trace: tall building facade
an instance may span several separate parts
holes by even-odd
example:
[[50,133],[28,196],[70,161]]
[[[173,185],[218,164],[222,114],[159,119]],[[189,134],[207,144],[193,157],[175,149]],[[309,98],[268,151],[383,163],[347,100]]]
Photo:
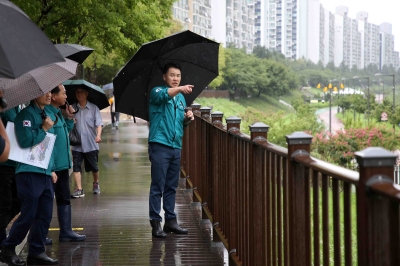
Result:
[[185,30],[190,30],[196,33],[205,37],[210,38],[211,36],[211,30],[212,26],[211,21],[211,0],[178,0],[173,5],[173,17],[182,23]]
[[320,4],[320,26],[319,43],[320,47],[319,54],[319,59],[322,64],[326,65],[330,62],[334,62],[335,48],[335,15],[331,12],[327,10]]
[[270,50],[279,52],[289,59],[298,59],[302,58],[326,65],[330,62],[334,62],[337,67],[343,64],[350,68],[355,67],[361,69],[371,64],[379,66],[390,65],[399,68],[400,64],[399,53],[394,50],[394,38],[390,23],[384,23],[379,26],[368,22],[368,12],[358,12],[355,18],[349,18],[347,6],[338,6],[334,13],[327,10],[320,4],[320,0],[177,0],[173,6],[174,18],[182,22],[184,29],[188,29],[208,38],[214,39],[225,46],[232,45],[238,48],[245,48],[247,52],[251,53],[255,45],[263,46]]
[[336,7],[335,22],[335,66],[339,67],[342,63],[350,68],[354,66],[361,69],[361,59],[362,55],[361,48],[361,34],[358,30],[358,21],[354,19],[348,17],[348,7],[342,6]]
[[251,53],[253,49],[254,45],[254,40],[255,32],[254,34],[255,21],[254,8],[255,4],[254,1],[242,0],[214,0],[213,3],[218,1],[225,2],[226,6],[226,23],[222,25],[226,25],[226,44],[232,44],[236,47],[241,48],[245,48],[247,52]]
[[356,16],[358,21],[358,29],[361,34],[361,51],[362,55],[361,60],[361,68],[367,67],[371,64],[374,65],[379,66],[380,62],[380,30],[379,26],[368,22],[368,12],[358,12]]
[[389,23],[382,23],[380,26],[380,40],[381,44],[380,49],[380,63],[379,65],[382,70],[383,65],[391,66],[391,65],[397,69],[398,67],[399,69],[399,52],[394,51],[394,36],[392,33],[392,25]]

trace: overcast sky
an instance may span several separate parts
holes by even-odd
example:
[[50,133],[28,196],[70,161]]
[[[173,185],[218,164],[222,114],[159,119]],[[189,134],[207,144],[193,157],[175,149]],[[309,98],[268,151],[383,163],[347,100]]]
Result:
[[399,14],[400,0],[320,0],[320,2],[325,8],[335,14],[335,8],[342,5],[349,7],[349,14],[348,14],[350,18],[356,18],[356,13],[360,11],[364,11],[368,13],[368,22],[379,25],[384,22],[392,23],[392,33],[395,37],[395,50],[400,52],[400,23]]

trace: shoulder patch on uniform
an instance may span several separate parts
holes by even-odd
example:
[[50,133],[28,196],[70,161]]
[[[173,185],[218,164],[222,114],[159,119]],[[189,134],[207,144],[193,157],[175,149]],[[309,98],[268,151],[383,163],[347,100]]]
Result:
[[23,127],[31,127],[31,121],[29,120],[24,120],[23,123]]
[[158,91],[162,90],[162,88],[158,88],[157,90],[156,88],[156,92],[160,92]]

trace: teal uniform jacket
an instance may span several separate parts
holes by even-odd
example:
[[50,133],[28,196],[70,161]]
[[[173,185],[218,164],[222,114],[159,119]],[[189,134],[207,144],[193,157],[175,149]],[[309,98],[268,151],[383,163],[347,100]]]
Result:
[[184,96],[180,93],[171,98],[168,94],[168,86],[154,87],[150,94],[149,116],[150,128],[148,141],[163,144],[176,149],[182,149],[182,139],[184,131],[184,110],[186,106],[186,102]]
[[72,168],[72,161],[70,151],[69,133],[72,129],[74,125],[74,119],[66,119],[63,117],[60,109],[53,106],[54,105],[49,105],[45,107],[46,113],[52,113],[58,116],[58,122],[53,126],[54,132],[57,135],[54,148],[54,152],[55,156],[54,161],[54,171],[60,171]]
[[[42,128],[42,120],[41,116],[42,110],[32,102],[17,115],[14,122],[15,128],[15,132],[17,140],[21,148],[27,148],[32,147],[37,144],[44,140],[46,133]],[[26,164],[17,162],[16,173],[25,172],[32,172],[44,174],[51,176],[54,169],[54,148],[50,159],[48,168],[46,169],[41,168]],[[54,121],[56,120],[53,113],[47,112],[46,114]],[[49,133],[54,133],[53,127],[48,130]]]
[[[4,125],[5,128],[8,122],[14,122],[15,118],[20,111],[20,109],[17,105],[17,107],[12,108],[2,113],[0,113],[1,118]],[[0,165],[10,166],[12,167],[16,167],[16,162],[12,160],[7,160],[6,162],[0,163]]]

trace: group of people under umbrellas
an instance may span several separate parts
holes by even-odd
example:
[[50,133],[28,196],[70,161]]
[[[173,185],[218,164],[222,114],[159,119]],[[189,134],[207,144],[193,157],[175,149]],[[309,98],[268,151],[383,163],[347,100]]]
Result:
[[[29,247],[27,265],[51,265],[58,264],[57,259],[50,258],[45,252],[45,245],[52,244],[52,239],[46,238],[52,217],[53,201],[55,195],[60,229],[59,242],[84,241],[87,236],[77,234],[72,230],[69,179],[69,170],[72,166],[72,159],[70,153],[69,132],[75,126],[80,133],[85,132],[81,145],[73,147],[75,176],[80,175],[82,162],[85,159],[85,169],[93,172],[94,180],[94,193],[99,193],[97,157],[101,135],[102,122],[98,107],[88,101],[89,89],[85,86],[71,86],[74,92],[75,110],[67,101],[67,91],[62,83],[75,75],[77,65],[82,62],[93,50],[79,45],[54,45],[45,35],[27,16],[23,11],[7,0],[0,0],[0,14],[2,26],[0,30],[0,44],[2,52],[0,56],[0,108],[2,121],[0,123],[0,193],[0,261],[10,265],[26,265],[25,261],[21,260],[15,252],[15,247],[23,241],[29,232],[28,239]],[[23,149],[29,149],[41,143],[49,133],[56,135],[54,146],[46,168],[27,163],[24,158],[8,160],[11,145],[17,145]],[[11,143],[4,126],[12,122],[15,128],[14,134],[18,143]],[[13,223],[7,237],[6,228],[9,223],[19,213],[18,217]],[[28,102],[27,106],[22,109],[23,104]],[[89,120],[93,125],[88,124]]]
[[[55,193],[60,231],[59,242],[83,241],[87,238],[72,231],[70,197],[80,198],[84,196],[80,177],[82,161],[85,160],[85,170],[94,172],[93,194],[100,193],[99,181],[98,156],[99,144],[101,140],[102,123],[98,106],[88,101],[89,91],[84,82],[64,81],[75,74],[77,64],[83,62],[72,55],[61,55],[52,43],[20,9],[7,0],[0,0],[0,17],[4,14],[8,14],[6,19],[14,29],[7,32],[0,32],[0,45],[3,46],[4,36],[9,44],[15,34],[16,17],[25,22],[24,27],[28,26],[36,30],[37,34],[28,34],[29,40],[15,42],[0,54],[0,63],[7,57],[10,66],[13,61],[14,66],[24,65],[25,69],[13,75],[8,67],[0,64],[0,105],[3,122],[14,122],[16,139],[21,148],[30,148],[42,142],[49,132],[57,136],[49,165],[46,169],[21,162],[7,161],[0,166],[0,170],[5,186],[0,186],[0,223],[0,260],[8,265],[27,265],[16,253],[14,248],[20,244],[29,232],[28,239],[29,247],[27,261],[28,265],[51,265],[58,264],[57,259],[51,258],[45,252],[45,245],[53,243],[47,236],[52,216],[53,200]],[[182,33],[147,44],[158,47],[155,56],[145,44],[116,76],[113,82],[116,87],[114,91],[116,110],[147,120],[150,124],[149,137],[149,158],[151,162],[151,180],[149,202],[149,216],[153,237],[166,238],[168,233],[187,234],[187,230],[180,227],[174,210],[176,190],[179,177],[183,130],[194,118],[192,111],[187,107],[208,83],[218,75],[218,52],[219,44],[186,30]],[[75,125],[80,132],[90,136],[78,146],[72,147],[73,165],[70,154],[69,133]],[[3,125],[0,121],[0,161],[7,159],[10,144]],[[29,64],[24,62],[35,62],[35,56],[29,57],[27,51],[33,52],[52,57],[26,68]],[[72,166],[77,188],[71,196],[69,189],[69,170]],[[29,90],[33,85],[27,81],[31,75],[37,75],[34,79],[39,81],[40,90]],[[7,237],[6,226],[19,212],[20,214],[13,224]],[[39,43],[37,38],[46,45],[23,47],[22,43]],[[64,86],[75,85],[71,98]],[[165,224],[162,229],[161,200],[163,204]],[[75,97],[75,105],[68,105],[67,94],[69,99]],[[30,104],[21,110],[20,104],[30,100]],[[136,86],[144,89],[139,93],[133,91]],[[142,60],[148,56],[152,61]],[[180,86],[181,81],[189,85]],[[13,99],[7,103],[4,98]],[[94,124],[88,127],[88,121]],[[182,70],[189,75],[182,75]],[[110,105],[105,98],[105,105]],[[198,91],[193,93],[198,85]],[[18,94],[23,89],[27,90]],[[72,61],[63,57],[78,61]]]

